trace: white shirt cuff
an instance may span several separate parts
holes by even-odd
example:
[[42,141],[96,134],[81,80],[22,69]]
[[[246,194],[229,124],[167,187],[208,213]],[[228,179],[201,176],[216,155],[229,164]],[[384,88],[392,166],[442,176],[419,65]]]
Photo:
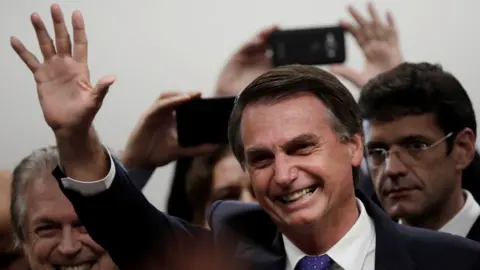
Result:
[[[108,189],[111,185],[115,177],[116,172],[115,165],[113,161],[112,157],[108,149],[105,147],[105,151],[109,158],[110,162],[110,169],[107,175],[103,179],[95,181],[84,181],[76,180],[72,178],[68,177],[62,178],[61,179],[62,184],[65,189],[69,189],[78,192],[84,196],[92,196],[100,193]],[[63,170],[62,166],[59,167]]]

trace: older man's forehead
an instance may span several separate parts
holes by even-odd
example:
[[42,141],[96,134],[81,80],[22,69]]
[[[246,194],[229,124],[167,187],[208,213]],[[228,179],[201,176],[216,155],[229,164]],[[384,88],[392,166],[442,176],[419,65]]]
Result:
[[50,219],[58,220],[58,222],[73,220],[77,220],[77,216],[73,207],[69,200],[64,195],[54,177],[50,175],[45,175],[32,181],[26,186],[25,193],[25,201],[27,208],[27,217],[31,222],[35,222],[39,220]]

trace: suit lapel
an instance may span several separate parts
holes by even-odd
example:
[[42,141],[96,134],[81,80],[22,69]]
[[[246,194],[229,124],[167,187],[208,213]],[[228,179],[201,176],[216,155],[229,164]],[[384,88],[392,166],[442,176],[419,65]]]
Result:
[[376,236],[375,268],[375,269],[388,270],[414,270],[416,267],[410,256],[405,242],[401,237],[395,223],[376,205],[365,195],[360,191],[356,191],[356,195],[363,203],[374,224]]
[[466,237],[467,238],[475,241],[480,242],[480,217],[478,217],[476,221],[473,225],[468,234]]

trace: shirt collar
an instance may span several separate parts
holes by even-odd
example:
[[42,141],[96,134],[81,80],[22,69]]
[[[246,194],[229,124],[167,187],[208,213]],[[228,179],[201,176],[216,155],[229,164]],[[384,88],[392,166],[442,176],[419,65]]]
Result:
[[[358,266],[362,265],[367,255],[371,252],[375,250],[375,232],[374,225],[367,212],[361,200],[357,199],[357,204],[360,210],[360,214],[358,219],[346,234],[332,247],[326,253],[330,258],[344,270],[359,270]],[[285,235],[282,235],[287,259],[287,270],[293,270],[298,262],[305,256],[308,256],[293,244]]]
[[449,221],[441,228],[439,230],[440,232],[444,232],[464,237],[466,237],[470,230],[473,225],[476,221],[480,215],[480,206],[473,197],[469,191],[465,190],[464,189],[464,193],[466,197],[465,203],[461,210]]

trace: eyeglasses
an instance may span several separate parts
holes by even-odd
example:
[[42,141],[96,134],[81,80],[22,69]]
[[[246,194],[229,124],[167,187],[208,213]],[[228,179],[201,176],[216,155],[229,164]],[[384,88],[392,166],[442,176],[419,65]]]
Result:
[[386,159],[393,153],[397,153],[397,157],[401,160],[403,164],[409,166],[413,165],[418,162],[421,158],[423,153],[432,148],[438,145],[453,135],[453,132],[451,132],[435,142],[431,144],[418,142],[399,145],[396,151],[388,150],[383,148],[379,148],[369,149],[367,152],[367,159],[368,165],[372,168],[377,168],[383,165]]

